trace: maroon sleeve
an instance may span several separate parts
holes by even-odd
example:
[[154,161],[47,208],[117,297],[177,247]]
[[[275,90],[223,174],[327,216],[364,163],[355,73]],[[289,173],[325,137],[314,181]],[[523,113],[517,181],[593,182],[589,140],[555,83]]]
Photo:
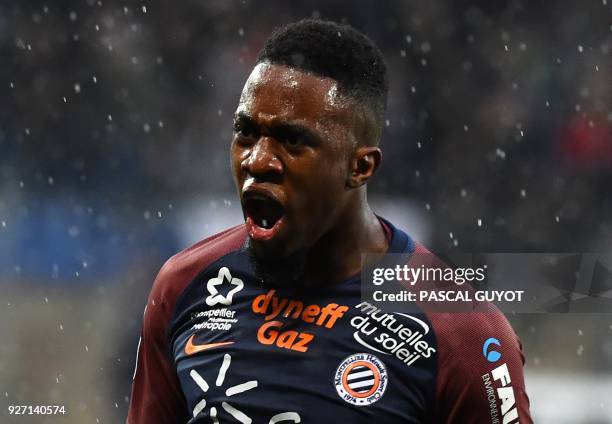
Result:
[[438,372],[436,392],[437,405],[436,410],[437,422],[471,424],[494,423],[507,424],[514,423],[531,424],[532,420],[529,411],[529,400],[525,390],[523,371],[524,358],[520,342],[504,315],[494,305],[489,305],[491,312],[433,314],[430,318],[438,341]]
[[181,391],[168,347],[167,333],[166,328],[173,310],[173,299],[164,292],[164,286],[168,285],[168,278],[171,274],[172,258],[162,268],[156,279],[148,300],[143,319],[143,325],[137,353],[137,361],[132,388],[131,401],[127,420],[128,424],[186,422],[187,416],[186,403]]
[[[438,353],[435,418],[437,423],[454,424],[532,424],[529,408],[529,400],[525,390],[523,370],[524,358],[520,341],[503,313],[494,304],[483,302],[476,302],[469,306],[478,312],[432,312],[431,305],[421,305],[431,322],[437,339]],[[417,264],[445,267],[447,265],[421,244],[416,242],[413,261]],[[446,304],[447,310],[453,310]]]
[[127,419],[127,424],[156,424],[186,422],[188,418],[186,404],[177,375],[168,338],[168,329],[173,313],[176,301],[180,294],[202,269],[224,254],[238,248],[243,244],[246,237],[243,226],[235,227],[201,242],[169,259],[163,266],[154,282],[145,310],[140,340],[138,346],[136,366],[132,387],[131,399]]

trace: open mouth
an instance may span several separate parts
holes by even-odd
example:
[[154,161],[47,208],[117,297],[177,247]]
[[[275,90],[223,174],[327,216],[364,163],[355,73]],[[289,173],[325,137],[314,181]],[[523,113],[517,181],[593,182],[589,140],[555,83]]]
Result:
[[285,211],[281,203],[271,197],[261,194],[252,194],[246,193],[243,206],[246,218],[247,229],[251,237],[255,239],[270,239],[277,233],[283,221]]

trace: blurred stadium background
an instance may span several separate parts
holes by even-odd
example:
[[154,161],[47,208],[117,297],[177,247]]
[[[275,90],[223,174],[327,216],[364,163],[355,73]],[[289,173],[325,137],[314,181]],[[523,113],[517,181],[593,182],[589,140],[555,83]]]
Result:
[[[126,2],[111,0],[50,1],[0,1],[0,300],[0,394],[3,422],[119,423],[125,419],[142,312],[153,277],[165,259],[192,242],[242,220],[229,172],[228,148],[233,110],[260,46],[275,26],[310,16],[347,21],[372,37],[384,51],[390,69],[391,93],[384,142],[385,162],[370,191],[378,211],[434,249],[485,252],[609,252],[612,248],[612,0],[566,1],[350,1],[238,1]],[[537,423],[612,423],[612,314],[543,314],[510,317],[525,347],[527,385]],[[7,406],[13,404],[65,404],[68,413],[62,417],[8,417]]]

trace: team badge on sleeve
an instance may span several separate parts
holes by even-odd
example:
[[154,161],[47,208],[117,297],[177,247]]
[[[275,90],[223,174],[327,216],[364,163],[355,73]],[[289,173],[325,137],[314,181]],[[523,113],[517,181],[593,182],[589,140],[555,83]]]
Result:
[[358,353],[345,358],[337,368],[334,379],[334,384],[340,397],[347,402],[359,406],[365,406],[373,404],[382,397],[386,389],[388,380],[387,371],[382,361],[372,354],[364,353]]

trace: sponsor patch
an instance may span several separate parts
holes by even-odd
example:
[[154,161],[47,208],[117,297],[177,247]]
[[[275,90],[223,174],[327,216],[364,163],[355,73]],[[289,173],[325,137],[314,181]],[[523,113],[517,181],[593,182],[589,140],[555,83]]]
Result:
[[254,313],[263,315],[265,321],[257,331],[257,340],[261,344],[303,353],[307,352],[312,342],[315,338],[315,334],[288,328],[296,328],[295,322],[330,329],[344,316],[349,306],[332,303],[322,306],[314,304],[306,305],[301,300],[284,298],[276,296],[276,290],[270,290],[266,293],[261,294],[254,298],[251,308]]
[[[518,412],[516,406],[515,396],[513,388],[511,384],[511,378],[506,362],[500,364],[493,370],[482,375],[483,384],[489,406],[491,421],[492,424],[502,424],[518,423]],[[488,338],[484,343],[482,349],[482,353],[488,362],[495,363],[502,359],[502,354],[493,348],[496,347],[501,348],[501,344],[499,340],[495,338]]]
[[[233,296],[244,288],[244,284],[242,280],[231,276],[230,270],[226,267],[219,268],[218,276],[208,280],[207,285],[207,290],[209,294],[206,298],[205,301],[208,306],[214,306],[219,304],[227,306],[231,305],[233,300]],[[219,291],[224,289],[228,290],[226,295],[224,295]],[[225,288],[229,286],[229,290]]]
[[384,395],[388,381],[388,377],[386,368],[382,361],[374,355],[367,353],[358,353],[345,358],[338,367],[334,377],[334,384],[339,396],[345,401],[357,406],[367,406],[376,402]]
[[191,315],[191,319],[200,321],[192,326],[193,330],[224,331],[230,330],[238,321],[235,311],[225,308],[221,308],[219,309],[215,309],[197,312]]
[[386,313],[365,301],[355,306],[361,313],[351,318],[350,325],[355,328],[353,337],[359,344],[377,353],[394,356],[408,366],[412,365],[422,358],[432,358],[436,352],[436,348],[430,345],[425,336],[429,333],[430,329],[427,323],[417,317],[399,312]]

